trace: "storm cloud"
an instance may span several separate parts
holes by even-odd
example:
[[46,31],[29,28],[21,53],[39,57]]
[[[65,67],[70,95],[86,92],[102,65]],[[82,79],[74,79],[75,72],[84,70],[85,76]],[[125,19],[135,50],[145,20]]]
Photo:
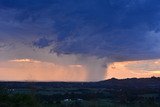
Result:
[[[49,54],[57,54],[56,58],[67,55],[73,55],[77,56],[76,63],[81,64],[87,66],[88,72],[93,72],[96,70],[95,76],[91,75],[97,80],[96,75],[99,79],[98,73],[100,76],[104,75],[104,71],[109,64],[116,61],[141,60],[151,59],[155,59],[160,58],[160,39],[159,35],[160,27],[160,1],[158,0],[91,0],[0,0],[0,38],[8,43],[12,43],[12,41],[15,45],[17,40],[34,50],[44,50],[44,48],[47,48]],[[27,55],[26,56],[32,57],[35,55]],[[75,61],[71,62],[75,64]],[[95,68],[94,63],[96,66]]]

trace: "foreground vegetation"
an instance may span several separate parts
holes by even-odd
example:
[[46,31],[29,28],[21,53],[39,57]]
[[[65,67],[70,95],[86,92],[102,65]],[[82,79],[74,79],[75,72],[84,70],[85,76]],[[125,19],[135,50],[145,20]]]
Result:
[[16,82],[0,82],[0,107],[160,107],[160,78],[152,78],[148,79],[136,79],[118,80],[114,79],[106,81],[86,83],[65,83],[61,82],[41,83]]
[[[160,103],[152,99],[139,100],[129,101],[130,100],[126,101],[122,97],[122,100],[115,100],[115,98],[111,99],[111,98],[102,99],[98,98],[94,98],[94,97],[87,100],[88,99],[79,99],[75,98],[67,99],[60,98],[61,96],[59,95],[57,93],[57,99],[54,98],[54,95],[36,95],[34,93],[30,94],[0,94],[0,107],[160,107]],[[66,97],[64,96],[62,96],[62,97]],[[68,95],[71,96],[73,95]]]

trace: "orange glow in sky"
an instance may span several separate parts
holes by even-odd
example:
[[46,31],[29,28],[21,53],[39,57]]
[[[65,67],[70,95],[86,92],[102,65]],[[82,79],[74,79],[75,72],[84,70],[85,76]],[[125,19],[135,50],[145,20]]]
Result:
[[153,76],[160,77],[160,60],[142,60],[140,61],[129,61],[119,62],[115,62],[109,66],[107,71],[109,71],[106,74],[106,79],[115,78],[121,79],[126,78],[142,78],[151,77]]
[[[12,81],[86,81],[87,79],[87,71],[83,65],[59,65],[49,62],[43,62],[31,59],[17,59],[8,61],[2,62],[0,62],[0,80],[10,81],[14,80]],[[131,78],[135,77],[140,78],[155,76],[160,76],[160,60],[143,60],[141,61],[134,61],[116,62],[112,63],[107,69],[106,67],[106,77],[101,79],[100,80],[113,78],[112,77],[121,79],[126,78]]]
[[65,65],[67,66],[57,65],[53,63],[45,62],[44,62],[28,59],[15,59],[17,60],[13,60],[5,62],[1,62],[0,65],[0,79],[3,80],[8,80],[25,81],[81,81],[86,80],[86,72],[84,68],[80,65]]

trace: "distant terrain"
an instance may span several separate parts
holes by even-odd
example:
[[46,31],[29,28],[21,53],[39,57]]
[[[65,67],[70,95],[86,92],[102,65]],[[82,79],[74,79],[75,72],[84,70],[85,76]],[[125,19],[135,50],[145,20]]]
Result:
[[136,79],[138,78],[125,79],[119,80],[114,78],[107,80],[96,82],[5,82],[0,81],[0,107],[29,107],[27,106],[34,107],[38,107],[36,106],[43,107],[122,107],[120,106],[127,107],[160,107],[160,78],[158,77],[154,77],[150,78],[146,78]]

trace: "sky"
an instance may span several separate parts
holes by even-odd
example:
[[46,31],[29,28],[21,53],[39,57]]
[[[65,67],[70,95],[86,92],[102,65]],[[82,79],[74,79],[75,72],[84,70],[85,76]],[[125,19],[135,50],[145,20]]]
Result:
[[96,81],[113,78],[117,78],[121,79],[126,78],[142,78],[154,76],[160,77],[160,8],[160,0],[83,0],[0,0],[0,80],[5,81]]

